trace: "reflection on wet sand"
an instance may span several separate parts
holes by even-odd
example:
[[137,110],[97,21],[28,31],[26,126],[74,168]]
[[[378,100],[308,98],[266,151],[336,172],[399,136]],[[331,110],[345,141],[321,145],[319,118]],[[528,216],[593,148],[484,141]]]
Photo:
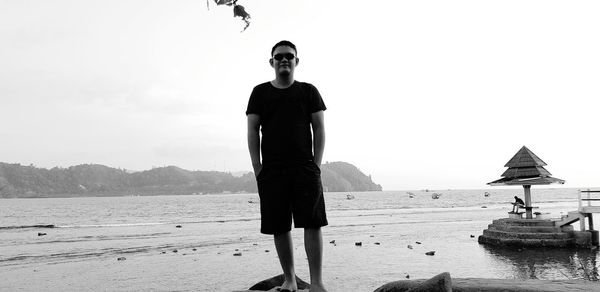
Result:
[[578,279],[595,281],[599,281],[600,257],[600,253],[597,249],[593,250],[587,249],[563,249],[529,248],[502,247],[483,245],[486,255],[488,256],[499,265],[510,265],[514,271],[515,278],[522,279]]

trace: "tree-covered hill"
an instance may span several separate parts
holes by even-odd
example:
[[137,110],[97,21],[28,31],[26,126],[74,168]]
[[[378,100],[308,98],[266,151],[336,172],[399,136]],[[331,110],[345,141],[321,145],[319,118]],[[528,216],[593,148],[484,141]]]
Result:
[[381,185],[375,184],[370,175],[368,176],[363,173],[356,167],[350,163],[342,162],[332,162],[330,163],[326,163],[321,166],[321,173],[324,190],[332,192],[361,191],[381,191],[382,189]]
[[[232,193],[257,192],[256,182],[253,173],[249,172],[241,176],[235,176],[230,173],[213,171],[190,171],[174,166],[161,167],[148,170],[131,173],[123,169],[119,169],[96,164],[86,164],[62,168],[57,167],[50,169],[38,168],[32,165],[9,164],[0,162],[0,198],[29,197],[117,196],[122,195],[151,195],[221,193],[228,192]],[[371,179],[351,164],[343,162],[324,163],[321,168],[324,189],[329,192],[342,191],[381,191],[381,186],[374,183]]]

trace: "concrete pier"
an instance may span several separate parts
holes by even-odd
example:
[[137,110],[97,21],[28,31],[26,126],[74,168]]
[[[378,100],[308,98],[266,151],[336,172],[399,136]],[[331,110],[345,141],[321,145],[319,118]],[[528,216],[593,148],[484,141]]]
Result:
[[575,231],[571,225],[557,226],[556,221],[549,219],[518,219],[504,218],[493,221],[478,239],[478,243],[500,246],[531,247],[589,247],[592,243],[592,233],[589,231]]
[[[578,197],[579,205],[578,210],[570,211],[565,215],[560,218],[550,219],[540,219],[545,217],[545,213],[536,212],[536,219],[532,219],[532,216],[528,213],[525,219],[522,218],[523,212],[508,212],[509,218],[498,219],[493,221],[478,239],[478,243],[502,246],[541,247],[587,247],[598,246],[600,243],[598,230],[594,230],[593,213],[600,213],[600,206],[590,204],[594,201],[600,201],[600,198],[592,198],[591,194],[600,194],[600,191],[596,191],[587,189],[589,190],[580,190]],[[575,231],[572,224],[579,221],[580,227],[580,231]],[[525,204],[528,204],[527,195]],[[588,194],[584,198],[582,194]]]

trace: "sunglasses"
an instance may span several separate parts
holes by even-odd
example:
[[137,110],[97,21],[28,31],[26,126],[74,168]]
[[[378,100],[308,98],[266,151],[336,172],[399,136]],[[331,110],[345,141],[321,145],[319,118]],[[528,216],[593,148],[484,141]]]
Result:
[[291,61],[292,60],[295,58],[295,55],[291,53],[286,53],[284,54],[275,54],[273,57],[275,60],[280,61],[284,58]]

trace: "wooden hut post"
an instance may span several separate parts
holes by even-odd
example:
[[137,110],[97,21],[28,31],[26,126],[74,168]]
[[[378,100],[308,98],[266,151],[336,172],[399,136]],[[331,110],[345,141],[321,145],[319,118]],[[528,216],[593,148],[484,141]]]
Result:
[[532,210],[531,205],[532,207],[531,200],[531,193],[530,188],[531,190],[531,185],[523,185],[524,191],[525,202],[526,212],[526,219],[532,219],[533,217]]

